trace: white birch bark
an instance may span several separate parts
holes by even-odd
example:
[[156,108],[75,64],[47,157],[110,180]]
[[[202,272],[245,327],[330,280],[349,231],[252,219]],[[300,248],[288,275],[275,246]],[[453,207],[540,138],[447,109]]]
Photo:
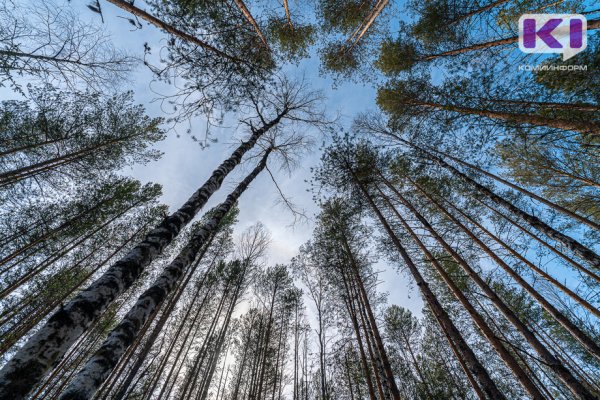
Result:
[[113,265],[99,278],[55,313],[25,344],[0,371],[0,398],[22,399],[62,357],[69,348],[90,325],[97,318],[105,311],[109,304],[133,284],[144,270],[197,214],[214,192],[219,189],[224,179],[241,161],[244,154],[253,147],[261,136],[278,123],[290,111],[286,107],[282,112],[259,129],[253,129],[251,138],[240,145],[213,173],[211,177],[195,192],[181,208],[161,222],[158,226],[149,232],[144,239]]
[[158,277],[152,286],[145,291],[115,329],[110,333],[108,337],[92,357],[88,360],[83,368],[76,376],[61,396],[59,400],[75,400],[91,398],[110,373],[121,357],[134,341],[145,323],[176,286],[186,270],[194,261],[199,251],[211,235],[218,227],[222,219],[231,209],[242,194],[250,184],[264,169],[271,150],[269,149],[255,168],[216,209],[211,219],[204,224],[194,235],[173,261],[163,271]]

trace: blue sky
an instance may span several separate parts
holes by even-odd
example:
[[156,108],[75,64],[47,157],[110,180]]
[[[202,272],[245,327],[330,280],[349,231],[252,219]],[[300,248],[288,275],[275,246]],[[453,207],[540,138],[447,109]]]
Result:
[[[179,207],[207,178],[214,168],[231,153],[233,147],[246,132],[232,123],[231,126],[211,132],[219,141],[204,150],[185,132],[186,127],[178,127],[168,135],[167,139],[155,146],[165,154],[160,160],[146,165],[139,165],[122,172],[144,182],[154,182],[163,185],[162,200],[172,211]],[[290,212],[278,203],[278,194],[268,174],[261,174],[239,202],[240,212],[239,222],[236,228],[237,234],[260,220],[272,234],[269,258],[269,264],[286,263],[297,254],[299,247],[312,236],[313,220],[292,225],[294,219]],[[285,76],[307,79],[313,89],[322,90],[328,99],[323,104],[332,116],[339,114],[339,124],[348,127],[356,114],[371,109],[375,109],[375,87],[355,83],[342,83],[334,86],[333,79],[319,75],[319,63],[315,56],[297,65],[284,67]],[[127,14],[107,2],[102,2],[106,30],[111,35],[116,46],[138,57],[143,56],[143,43],[147,42],[154,49],[158,49],[167,37],[155,27],[145,24],[142,30],[131,31],[131,26],[120,17]],[[318,149],[325,138],[321,137],[318,132],[311,132],[316,138],[315,148],[303,158],[300,166],[289,175],[283,172],[276,173],[277,181],[282,190],[299,207],[306,210],[308,216],[314,217],[318,209],[313,202],[309,184],[305,182],[311,178],[310,168],[317,165],[320,157]],[[396,274],[396,267],[388,266],[386,262],[380,262],[377,269],[382,271],[379,290],[389,293],[389,302],[409,308],[418,314],[423,304],[406,277]],[[156,97],[149,85],[153,75],[142,66],[129,75],[128,80],[121,85],[123,90],[133,90],[137,102],[144,105],[151,116],[165,116],[158,102],[153,101]],[[219,192],[211,200],[205,210],[221,202],[228,192],[248,170],[248,166],[243,166],[230,175]],[[100,18],[85,7],[86,2],[61,2],[57,0],[56,4],[74,9],[83,20],[96,25],[100,24]],[[206,132],[206,121],[198,117],[192,124],[192,135],[202,139]],[[233,115],[229,120],[235,122]]]
[[[165,154],[160,160],[128,169],[123,172],[145,182],[154,182],[163,185],[163,201],[172,211],[179,207],[208,177],[214,168],[231,153],[233,147],[246,132],[235,124],[236,116],[231,116],[226,126],[211,133],[219,141],[204,150],[186,132],[187,126],[175,127],[164,141],[155,146]],[[278,194],[268,174],[262,174],[252,185],[240,201],[240,216],[236,232],[240,232],[260,220],[272,234],[269,258],[269,263],[288,263],[297,253],[299,247],[312,236],[313,220],[291,226],[294,219],[290,212],[278,203]],[[331,78],[321,76],[319,72],[319,62],[313,51],[313,57],[302,61],[298,66],[290,65],[283,67],[283,74],[293,78],[304,78],[313,89],[322,90],[328,98],[323,105],[331,115],[340,115],[339,123],[347,128],[356,114],[375,108],[375,87],[353,82],[346,82],[335,85]],[[129,17],[126,13],[107,2],[102,2],[104,21],[103,27],[112,35],[114,45],[138,57],[143,57],[143,45],[146,41],[156,52],[164,43],[166,35],[154,27],[144,23],[141,30],[132,30],[127,21],[118,17]],[[306,133],[315,136],[316,147],[302,161],[298,168],[289,175],[282,172],[276,174],[277,181],[282,190],[298,207],[306,210],[311,218],[318,212],[309,190],[310,168],[318,165],[320,144],[327,140],[315,131]],[[380,290],[390,293],[389,302],[404,306],[418,313],[422,305],[421,300],[407,278],[396,273],[396,266],[391,266],[384,260],[378,264],[377,269],[384,272],[380,275]],[[134,91],[136,101],[144,105],[151,117],[165,116],[150,86],[152,75],[140,62],[140,67],[132,73],[119,89]],[[87,1],[55,0],[57,4],[75,10],[82,20],[97,26],[102,25],[99,16],[86,8]],[[247,165],[235,171],[226,181],[221,191],[212,198],[206,209],[218,204],[248,170]],[[206,134],[206,121],[198,117],[192,122],[191,135],[201,138]],[[443,69],[432,69],[433,81],[437,81],[443,76]],[[0,98],[14,97],[8,92],[0,94]],[[143,8],[143,4],[137,0],[136,5]],[[397,1],[394,12],[400,9]],[[161,85],[164,90],[173,89]]]

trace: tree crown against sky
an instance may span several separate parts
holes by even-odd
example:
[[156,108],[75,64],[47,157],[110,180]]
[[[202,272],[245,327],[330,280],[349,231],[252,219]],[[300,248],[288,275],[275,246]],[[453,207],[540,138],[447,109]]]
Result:
[[[177,0],[153,1],[99,0],[42,4],[4,0],[0,9],[0,249],[0,397],[77,399],[81,398],[281,399],[592,399],[600,396],[599,304],[600,277],[598,187],[599,106],[596,80],[598,13],[592,2],[499,0],[482,1],[312,0],[307,2],[259,0]],[[522,54],[517,45],[517,19],[524,13],[580,13],[588,17],[589,49],[564,62],[556,55]],[[519,70],[518,65],[587,66],[588,70]]]

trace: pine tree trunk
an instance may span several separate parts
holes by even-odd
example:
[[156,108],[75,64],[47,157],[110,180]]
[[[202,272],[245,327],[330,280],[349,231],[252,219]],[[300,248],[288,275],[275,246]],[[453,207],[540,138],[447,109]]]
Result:
[[389,400],[388,392],[384,386],[383,381],[382,383],[381,363],[378,358],[371,340],[372,336],[369,330],[363,314],[363,311],[360,304],[354,304],[356,296],[356,303],[359,303],[358,296],[354,289],[349,281],[351,293],[350,303],[352,308],[353,313],[357,315],[364,334],[364,337],[368,354],[371,361],[371,366],[377,387],[380,399],[385,400]]
[[242,0],[234,0],[234,1],[238,8],[242,13],[247,20],[252,26],[255,31],[266,49],[269,49],[268,41],[267,40],[253,16]]
[[389,2],[389,0],[378,0],[378,1],[373,9],[367,16],[361,24],[355,31],[346,41],[344,45],[346,49],[345,52],[350,52],[360,41]]
[[497,0],[492,2],[487,5],[466,13],[459,16],[453,19],[446,24],[449,26],[458,23],[473,16],[480,14],[510,1],[511,0]]
[[449,104],[442,104],[430,102],[410,101],[410,104],[448,111],[457,112],[462,114],[475,115],[487,118],[530,125],[547,127],[570,131],[578,132],[583,134],[600,135],[600,123],[593,121],[581,121],[547,117],[533,114],[522,114],[507,112],[482,109],[460,106]]
[[[283,0],[283,4],[285,12],[287,23],[288,21],[288,25],[293,32],[293,26],[290,13],[289,4],[288,0]],[[294,400],[296,400],[295,397]]]
[[66,352],[68,348],[106,308],[116,297],[132,285],[144,270],[195,216],[206,203],[212,194],[219,189],[223,180],[241,161],[242,156],[255,145],[258,139],[280,121],[289,110],[285,108],[277,117],[259,129],[254,130],[250,139],[239,146],[230,157],[217,168],[207,182],[177,211],[162,222],[159,226],[148,233],[143,241],[136,246],[122,259],[110,267],[106,273],[57,312],[46,323],[19,351],[0,371],[0,398],[9,394],[15,400],[19,400],[25,396],[62,355]]
[[191,35],[179,30],[159,19],[136,7],[131,3],[124,0],[107,0],[107,1],[124,10],[142,19],[174,36],[176,36],[186,41],[196,45],[214,53],[224,58],[234,62],[240,62],[242,61],[225,53]]
[[350,166],[345,166],[352,175],[354,182],[362,193],[365,199],[377,217],[400,254],[404,262],[409,269],[420,291],[425,302],[440,322],[441,327],[449,336],[454,342],[470,372],[475,376],[480,384],[482,389],[487,396],[493,399],[506,399],[504,395],[500,392],[486,370],[481,364],[452,321],[433,293],[413,262],[409,255],[364,186],[357,178]]
[[600,270],[600,257],[591,250],[572,238],[559,232],[536,217],[527,213],[503,198],[496,194],[491,190],[477,182],[440,158],[430,153],[426,153],[433,160],[473,187],[492,201],[510,211],[524,220],[536,229],[540,231],[549,237],[564,245],[580,257],[588,262],[594,267]]
[[[414,182],[412,182],[415,187],[449,219],[464,232],[472,240],[498,265],[515,281],[533,298],[537,301],[538,304],[578,341],[586,348],[588,352],[600,361],[600,347],[563,314],[550,303],[515,271],[507,264],[467,227],[443,207],[441,204]],[[437,234],[432,230],[429,231],[437,238]]]
[[544,240],[531,232],[520,224],[520,223],[501,212],[496,208],[491,206],[476,196],[472,196],[478,203],[484,206],[495,214],[504,219],[517,228],[522,232],[568,263],[578,270],[587,275],[600,284],[600,277],[582,265],[563,253],[561,251]]
[[463,269],[468,275],[486,295],[498,310],[506,317],[522,336],[536,351],[544,361],[559,377],[572,392],[581,399],[593,399],[593,397],[581,384],[553,355],[536,337],[522,321],[517,316],[498,296],[489,286],[471,267],[433,228],[429,232],[434,236],[436,240],[452,257]]
[[346,237],[342,232],[341,237],[342,243],[347,253],[358,288],[359,294],[362,299],[373,333],[376,346],[380,356],[387,381],[392,397],[396,400],[400,400],[400,395],[395,380],[391,365],[380,334],[376,322],[362,278],[360,275],[356,261]]
[[0,174],[0,187],[17,182],[21,180],[35,176],[43,172],[54,170],[64,165],[70,164],[83,159],[101,149],[109,147],[117,143],[125,141],[139,135],[133,135],[126,137],[119,137],[115,139],[104,142],[60,156],[31,165],[6,172]]
[[489,98],[471,97],[481,101],[499,104],[511,105],[515,105],[527,108],[533,108],[555,110],[578,111],[600,112],[600,106],[590,103],[574,103],[552,102],[524,101],[520,100],[500,99]]
[[344,276],[343,272],[341,272],[345,288],[346,294],[346,298],[344,299],[355,333],[360,354],[361,361],[366,380],[369,393],[370,400],[375,400],[377,399],[371,376],[370,368],[369,368],[367,360],[361,335],[357,317],[352,304],[352,296],[349,289],[348,284]]
[[265,376],[266,368],[266,362],[268,354],[268,349],[270,342],[271,338],[271,334],[273,323],[273,314],[278,286],[278,282],[275,283],[272,296],[270,304],[269,314],[267,322],[267,325],[264,342],[264,349],[262,352],[262,358],[260,362],[260,373],[257,386],[256,399],[258,400],[262,399],[262,390]]
[[[23,151],[41,147],[70,139],[67,137],[61,137],[56,139],[48,140],[42,142],[29,144],[19,147],[6,150],[0,152],[0,157],[4,157],[13,154],[23,152]],[[3,53],[0,51],[0,55]]]
[[[583,223],[596,230],[600,230],[600,225],[555,203],[552,202],[509,181],[508,181],[497,175],[487,171],[475,165],[445,153],[440,152],[434,149],[429,149],[429,151],[437,153],[478,172],[499,182],[533,199],[538,201],[551,208]],[[418,149],[419,151],[426,152],[425,150],[409,142],[405,142],[411,146]]]
[[[441,53],[428,55],[420,57],[417,61],[429,61],[440,58],[458,55],[478,50],[482,50],[496,47],[504,45],[513,44],[518,42],[519,38],[518,36],[514,36],[483,43],[474,44],[469,46],[458,49],[447,51]],[[600,20],[588,20],[587,27],[588,31],[594,30],[600,28]]]
[[600,311],[563,284],[559,281],[531,262],[511,247],[499,237],[495,235],[483,226],[454,205],[446,201],[446,202],[451,208],[455,210],[467,220],[505,249],[513,256],[526,265],[532,270],[549,282],[558,289],[567,295],[597,317],[600,318]]
[[[380,191],[382,197],[389,207],[417,245],[427,260],[441,277],[454,296],[461,304],[471,317],[483,335],[487,340],[531,397],[537,400],[542,400],[545,398],[539,391],[535,385],[513,356],[496,336],[482,316],[477,311],[470,302],[465,295],[454,282],[443,266],[442,266],[419,238],[414,231],[382,192]],[[391,184],[387,186],[394,191],[394,192],[402,204],[407,207],[410,211],[421,223],[426,230],[433,234],[433,228],[429,223],[410,203],[395,190]]]

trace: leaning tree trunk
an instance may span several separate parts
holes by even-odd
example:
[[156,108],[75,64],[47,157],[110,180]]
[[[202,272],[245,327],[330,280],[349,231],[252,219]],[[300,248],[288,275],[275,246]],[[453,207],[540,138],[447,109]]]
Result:
[[197,38],[174,27],[142,10],[134,6],[133,2],[129,2],[124,0],[107,0],[107,1],[124,10],[142,19],[174,36],[176,36],[186,41],[203,48],[231,61],[237,62],[241,62],[241,60],[229,55],[205,42]]
[[473,97],[469,97],[472,99],[476,99],[480,101],[508,105],[513,105],[528,108],[571,111],[587,111],[596,113],[600,111],[600,106],[592,103],[574,103],[552,102],[525,101],[521,100],[500,99]]
[[[442,278],[456,299],[460,302],[471,317],[481,332],[527,392],[532,399],[541,400],[546,399],[539,391],[537,387],[522,368],[512,354],[506,348],[494,333],[485,320],[477,311],[470,302],[466,296],[459,288],[436,258],[429,250],[406,221],[399,213],[379,188],[378,190],[389,207],[420,249],[427,260]],[[415,217],[419,220],[427,231],[431,226],[417,211],[413,206],[402,197],[398,197],[401,203],[407,207]],[[398,195],[394,189],[393,191]]]
[[[556,374],[572,392],[574,395],[583,400],[594,399],[594,397],[549,350],[539,341],[535,335],[506,304],[488,284],[485,280],[478,275],[472,268],[439,234],[435,229],[431,228],[429,231],[434,237],[437,242],[443,247],[485,294],[494,305],[516,329],[532,348],[536,351],[547,366],[553,370]],[[473,234],[471,238],[477,241]],[[450,218],[449,214],[443,213],[446,215]],[[456,223],[457,221],[451,218]]]
[[531,238],[575,268],[585,274],[600,284],[600,275],[597,275],[555,247],[526,228],[518,222],[507,215],[501,212],[495,207],[493,207],[484,201],[477,197],[473,197],[477,202],[501,218],[505,219],[507,221],[513,226]]
[[595,268],[600,269],[600,256],[574,239],[559,232],[542,221],[538,218],[522,210],[507,200],[501,197],[486,187],[480,184],[444,161],[436,157],[435,160],[441,165],[446,168],[466,182],[477,189],[481,193],[495,203],[507,209],[524,220],[536,229],[553,239],[563,244],[577,255],[591,264]]
[[356,260],[345,235],[342,231],[341,236],[342,244],[349,257],[354,277],[357,283],[359,294],[367,314],[368,320],[372,328],[375,344],[380,355],[385,375],[391,394],[394,399],[400,399],[399,391],[395,381],[390,362],[374,316],[363,280],[360,274]]
[[419,271],[406,250],[365,187],[362,182],[360,182],[350,166],[347,166],[352,175],[354,182],[362,193],[373,212],[374,212],[398,251],[413,277],[422,295],[423,299],[440,323],[441,329],[447,333],[454,343],[466,365],[468,369],[477,379],[483,392],[490,398],[495,399],[507,399],[500,391],[472,350],[466,342],[433,292]]
[[283,0],[283,4],[285,12],[287,23],[288,21],[288,25],[293,32],[293,25],[292,23],[288,0]]
[[515,250],[502,239],[491,232],[486,228],[452,203],[446,201],[447,204],[458,213],[506,250],[514,257],[527,266],[532,270],[565,294],[585,308],[590,312],[600,319],[600,311],[572,290],[550,275],[542,269],[531,262]]
[[245,4],[242,0],[234,0],[235,4],[242,13],[247,20],[252,26],[255,31],[266,49],[269,49],[269,45],[267,40],[260,28],[258,24]]
[[159,275],[154,284],[141,295],[136,303],[77,375],[59,399],[64,400],[75,400],[92,397],[98,388],[116,364],[121,356],[135,339],[140,329],[154,311],[174,288],[183,274],[192,263],[213,232],[217,229],[222,219],[231,209],[250,184],[265,168],[272,149],[268,149],[258,165],[254,169],[216,209],[211,217],[193,236],[188,243],[168,267]]
[[482,13],[499,6],[510,1],[511,0],[497,0],[492,2],[485,6],[479,8],[458,16],[447,23],[447,25],[452,25],[469,18]]
[[177,303],[184,292],[186,288],[204,255],[211,245],[215,235],[211,235],[197,261],[187,274],[186,278],[179,286],[177,291],[167,304],[160,318],[153,328],[137,358],[135,363],[130,370],[125,380],[121,385],[121,389],[114,395],[114,400],[119,400],[123,399],[131,383],[145,360],[156,340],[170,316]]
[[[581,330],[562,313],[556,308],[513,269],[507,264],[467,227],[417,184],[413,182],[416,188],[450,220],[471,238],[477,245],[480,248],[516,282],[550,315],[582,345],[593,356],[600,360],[600,347],[585,333]],[[432,234],[437,235],[431,230]]]
[[[482,185],[439,157],[406,140],[401,138],[396,135],[391,136],[424,154],[429,158],[459,177],[489,199],[513,213],[547,236],[561,243],[584,260],[588,262],[594,267],[600,269],[600,257],[593,251],[572,238],[559,232],[536,217],[522,210],[507,200],[494,193],[493,191]],[[451,158],[458,162],[459,158]],[[476,169],[484,174],[483,170]],[[589,271],[581,271],[589,274]],[[507,180],[502,182],[508,184]],[[577,267],[581,270],[576,264],[573,265]]]
[[226,161],[220,165],[202,187],[195,192],[181,208],[148,233],[142,242],[137,245],[120,260],[115,263],[97,280],[53,315],[41,328],[0,371],[0,398],[10,395],[15,400],[23,398],[66,351],[69,347],[106,308],[113,301],[136,281],[144,270],[197,214],[214,192],[219,189],[224,179],[241,161],[243,155],[254,146],[260,137],[279,122],[288,111],[284,109],[277,117],[259,129],[253,129],[253,133],[249,140],[241,144]]
[[545,205],[551,208],[583,223],[596,230],[600,230],[600,224],[594,222],[559,205],[546,199],[499,176],[464,160],[430,148],[426,151],[419,147],[407,141],[406,143],[422,152],[426,153],[430,151],[437,153],[488,177],[529,197],[540,202]]
[[409,100],[406,105],[422,106],[440,110],[452,111],[468,115],[476,115],[487,118],[522,124],[527,124],[537,126],[541,126],[582,133],[582,134],[600,135],[600,123],[588,120],[584,121],[569,120],[562,118],[553,118],[532,114],[511,113],[511,112],[489,110],[469,107],[414,100]]
[[372,11],[370,12],[362,23],[346,41],[344,45],[346,53],[350,51],[356,46],[366,33],[389,2],[389,0],[379,0],[376,4]]
[[[439,58],[454,56],[466,53],[473,51],[487,49],[509,44],[513,44],[518,42],[519,38],[518,36],[514,36],[483,43],[479,43],[458,49],[451,50],[440,53],[422,56],[415,61],[430,61]],[[600,28],[600,19],[596,20],[589,20],[587,24],[587,30],[595,30]]]

